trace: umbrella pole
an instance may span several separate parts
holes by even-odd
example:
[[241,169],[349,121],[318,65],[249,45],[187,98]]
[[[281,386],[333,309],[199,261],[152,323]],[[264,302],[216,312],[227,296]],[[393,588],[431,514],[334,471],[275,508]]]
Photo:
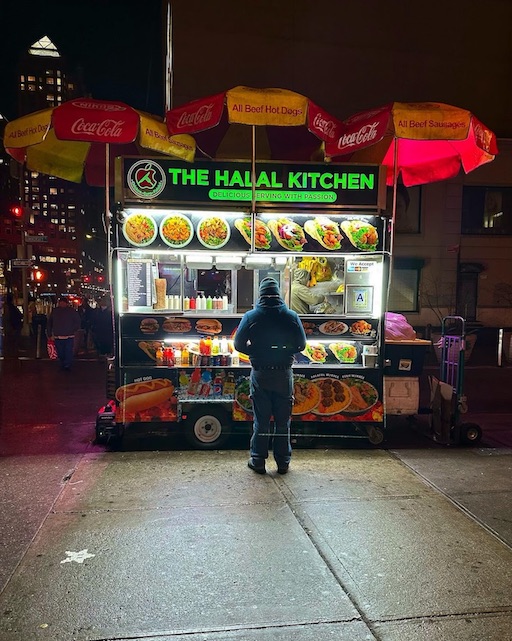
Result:
[[398,170],[398,140],[395,136],[394,143],[395,147],[394,148],[393,173],[393,188],[392,211],[392,221],[390,241],[390,246],[391,260],[393,256],[396,216],[397,192]]
[[115,355],[116,344],[115,321],[115,311],[113,301],[112,264],[111,216],[110,209],[110,195],[109,191],[110,187],[110,161],[109,145],[108,142],[105,146],[105,203],[105,224],[107,244],[107,267],[111,318],[112,328],[112,350]]
[[[252,146],[251,169],[251,212],[252,222],[255,230],[256,202],[256,133],[256,129],[255,125],[252,125]],[[251,235],[251,252],[255,252],[255,234],[253,229],[253,233]]]

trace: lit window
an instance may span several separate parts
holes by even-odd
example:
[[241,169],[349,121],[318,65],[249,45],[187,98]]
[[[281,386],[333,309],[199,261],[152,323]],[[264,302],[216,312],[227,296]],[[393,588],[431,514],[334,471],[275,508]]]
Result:
[[463,191],[462,222],[462,234],[512,235],[512,187],[490,187],[464,186]]
[[54,85],[55,83],[55,79],[52,77],[48,77],[46,80],[46,84],[50,85]]
[[28,76],[27,79],[30,82],[35,82],[36,79],[35,76]]
[[28,87],[28,91],[31,92],[35,92],[35,86],[33,85],[29,85]]

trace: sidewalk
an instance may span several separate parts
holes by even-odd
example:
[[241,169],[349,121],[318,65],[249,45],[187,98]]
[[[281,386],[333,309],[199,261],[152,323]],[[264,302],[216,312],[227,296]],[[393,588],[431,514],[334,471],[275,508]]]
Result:
[[[512,525],[510,521],[512,450],[483,442],[479,448],[444,448],[412,431],[392,433],[392,449],[376,449],[364,442],[340,443],[328,449],[295,450],[290,473],[282,477],[271,470],[264,478],[248,470],[246,448],[209,452],[173,450],[140,451],[108,452],[92,443],[95,411],[103,399],[103,363],[79,359],[69,374],[48,360],[24,360],[2,364],[2,388],[0,534],[0,641],[142,639],[153,641],[325,641],[332,639],[344,641],[512,641]],[[508,372],[474,369],[470,385],[487,385],[477,409],[499,396],[487,384],[502,388]]]
[[88,453],[80,459],[0,598],[0,637],[1,641],[119,639],[255,640],[354,640],[512,640],[512,550],[423,480],[390,452],[357,450],[315,451],[295,451],[292,471],[284,478],[273,473],[260,477],[247,470],[245,451]]

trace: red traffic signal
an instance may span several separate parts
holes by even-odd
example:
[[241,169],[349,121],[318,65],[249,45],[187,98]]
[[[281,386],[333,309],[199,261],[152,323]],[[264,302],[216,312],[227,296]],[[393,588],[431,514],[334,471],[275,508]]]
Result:
[[39,269],[34,269],[32,273],[32,279],[37,282],[44,282],[47,278],[47,273],[45,270]]
[[23,216],[23,207],[19,205],[14,205],[10,207],[10,214],[16,218],[22,218]]

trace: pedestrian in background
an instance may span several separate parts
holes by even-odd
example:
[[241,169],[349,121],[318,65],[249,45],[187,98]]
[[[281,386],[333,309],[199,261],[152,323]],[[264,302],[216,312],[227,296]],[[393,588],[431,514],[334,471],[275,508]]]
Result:
[[47,323],[47,336],[54,339],[58,358],[64,370],[70,370],[73,359],[75,334],[80,329],[81,323],[81,319],[79,313],[70,305],[66,297],[60,297],[56,306],[51,313]]
[[5,339],[4,350],[4,356],[18,357],[19,346],[22,328],[23,326],[23,314],[16,305],[12,293],[8,293],[5,298],[5,303],[3,313],[3,323]]
[[[272,278],[264,278],[259,286],[259,298],[255,307],[244,314],[235,335],[234,346],[236,350],[248,355],[251,362],[250,391],[253,407],[253,431],[250,443],[250,457],[248,467],[259,474],[266,474],[265,462],[268,457],[270,436],[273,435],[273,454],[280,474],[287,473],[291,458],[290,425],[293,403],[293,383],[292,366],[294,355],[305,348],[306,338],[303,326],[296,312],[289,309],[280,295],[278,283]],[[275,419],[273,429],[271,425],[271,416]]]
[[110,297],[106,296],[99,301],[99,302],[91,318],[91,329],[95,346],[99,356],[104,356],[112,354],[113,348],[113,328],[112,309],[110,303]]

